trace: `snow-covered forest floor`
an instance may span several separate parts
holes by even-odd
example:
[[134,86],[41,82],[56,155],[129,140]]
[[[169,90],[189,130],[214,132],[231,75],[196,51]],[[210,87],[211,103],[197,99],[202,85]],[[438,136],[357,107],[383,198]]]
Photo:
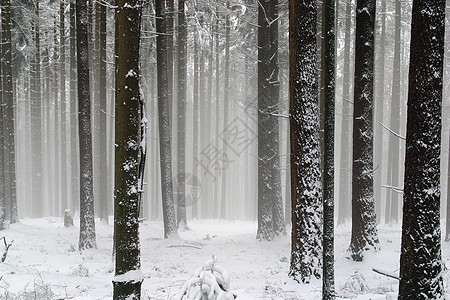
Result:
[[[272,242],[260,242],[255,239],[256,222],[207,220],[189,222],[190,230],[180,233],[180,239],[162,240],[162,223],[144,221],[141,225],[142,271],[144,275],[144,281],[142,287],[143,299],[175,299],[183,283],[214,254],[217,258],[218,264],[231,273],[231,289],[238,299],[321,299],[321,283],[318,279],[308,284],[299,284],[288,278],[290,255],[290,241],[288,236],[279,238]],[[113,265],[111,260],[112,238],[112,226],[97,224],[97,239],[98,249],[85,251],[81,253],[77,250],[78,240],[78,227],[65,228],[61,218],[44,218],[40,219],[24,219],[0,233],[9,241],[14,240],[5,262],[0,264],[0,299],[112,299],[112,289]],[[371,268],[376,268],[393,273],[398,273],[400,249],[400,226],[379,226],[381,251],[367,256],[364,262],[354,262],[349,259],[346,250],[350,241],[350,225],[338,226],[336,231],[335,262],[337,295],[341,298],[372,299],[395,299],[399,281],[374,273]],[[450,243],[443,243],[443,257],[446,265],[450,267]],[[450,284],[450,273],[444,271],[444,284],[448,292]],[[0,253],[3,252],[3,242],[0,246]]]

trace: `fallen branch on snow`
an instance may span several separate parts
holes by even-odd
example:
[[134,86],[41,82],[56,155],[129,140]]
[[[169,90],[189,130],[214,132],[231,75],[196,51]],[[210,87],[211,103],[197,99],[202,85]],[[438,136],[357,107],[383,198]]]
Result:
[[201,247],[190,245],[171,245],[166,247],[171,248],[184,247],[188,248],[201,249],[202,249]]

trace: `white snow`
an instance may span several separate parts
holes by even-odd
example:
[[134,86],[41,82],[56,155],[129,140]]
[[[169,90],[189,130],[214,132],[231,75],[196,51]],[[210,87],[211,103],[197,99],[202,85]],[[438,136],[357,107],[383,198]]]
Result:
[[[269,242],[256,241],[257,222],[204,220],[188,222],[190,229],[179,233],[180,237],[167,240],[162,239],[163,233],[162,221],[144,221],[141,225],[142,276],[144,280],[142,286],[143,299],[175,299],[184,283],[194,275],[196,269],[215,255],[219,265],[229,272],[232,293],[236,294],[238,299],[321,299],[321,281],[313,279],[310,284],[299,284],[287,277],[290,260],[290,240],[288,236]],[[96,228],[98,249],[85,250],[81,254],[78,250],[79,219],[75,219],[75,227],[64,228],[62,218],[47,218],[37,219],[22,219],[19,224],[12,224],[10,228],[1,232],[1,236],[14,241],[9,251],[5,262],[0,264],[0,299],[4,299],[7,292],[10,296],[19,295],[24,299],[32,299],[38,293],[44,299],[112,299],[113,263],[111,259],[113,234],[112,225],[104,225],[97,220]],[[394,274],[398,274],[400,249],[400,226],[380,226],[379,231],[381,250],[375,253],[366,254],[364,262],[353,262],[346,251],[350,243],[351,225],[347,224],[336,228],[335,265],[337,294],[344,299],[395,299],[398,288],[397,280],[373,272],[372,267]],[[443,242],[442,252],[444,263],[450,264],[450,243]],[[444,282],[447,292],[450,281],[450,274],[444,271]],[[134,278],[141,278],[140,274],[133,273]],[[0,255],[3,251],[3,244],[0,244]]]

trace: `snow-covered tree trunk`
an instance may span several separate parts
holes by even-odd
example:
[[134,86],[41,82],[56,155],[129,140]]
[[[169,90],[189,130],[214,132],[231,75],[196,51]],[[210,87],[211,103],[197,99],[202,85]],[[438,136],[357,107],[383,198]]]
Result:
[[445,15],[445,0],[427,1],[413,1],[412,15],[407,118],[406,148],[403,205],[402,239],[400,262],[400,274],[399,299],[441,299],[443,291],[441,247],[440,212],[440,168],[442,95],[443,79],[444,39]]
[[2,116],[3,122],[4,152],[3,151],[5,171],[4,176],[6,184],[4,187],[6,192],[5,196],[5,217],[8,222],[13,223],[17,222],[16,180],[15,151],[15,124],[13,83],[12,72],[12,55],[11,28],[12,24],[11,13],[11,4],[10,0],[5,0],[1,2],[2,28],[2,72],[3,112]]
[[178,27],[179,29],[178,36],[178,99],[177,136],[178,140],[177,145],[177,161],[178,165],[176,178],[178,182],[177,187],[177,222],[178,226],[186,226],[187,223],[186,214],[185,183],[186,177],[185,171],[186,145],[186,99],[187,91],[186,87],[187,75],[187,25],[185,15],[185,0],[178,0]]
[[355,70],[354,106],[353,119],[353,157],[352,180],[352,232],[350,248],[352,259],[360,262],[363,258],[363,251],[371,249],[378,249],[379,245],[376,223],[376,218],[373,193],[373,120],[372,116],[374,65],[374,36],[375,14],[375,0],[357,0],[356,17]]
[[279,90],[279,80],[278,75],[279,71],[278,56],[278,0],[261,0],[258,6],[258,120],[258,222],[257,239],[264,240],[271,240],[274,236],[285,233],[284,215],[282,201],[280,166],[279,147],[279,124],[278,120]]
[[289,276],[300,282],[309,282],[311,277],[320,278],[322,270],[322,206],[320,160],[319,129],[318,84],[317,61],[317,45],[316,41],[317,25],[317,4],[315,0],[290,0],[289,5],[290,33],[289,45],[290,53],[290,123],[291,145],[291,186],[292,208],[292,238],[291,261]]
[[[5,143],[4,132],[3,127],[4,129],[4,123],[2,119],[0,122],[0,230],[4,230],[6,226],[5,213],[5,166],[4,161],[5,163],[4,155],[5,147],[4,149]],[[0,93],[0,115],[3,116],[4,114],[4,110],[3,85],[2,86],[3,81],[2,71],[3,54],[0,61],[0,87],[3,89]],[[0,8],[2,13],[5,11],[3,7]],[[3,21],[3,15],[2,18]]]
[[323,299],[335,299],[334,280],[334,151],[335,95],[335,0],[324,0],[322,10],[322,33],[323,41],[322,57],[325,67],[322,71],[323,79],[324,107],[324,145],[323,198],[323,290]]
[[91,125],[91,110],[90,99],[89,76],[88,32],[87,31],[87,2],[84,0],[76,0],[76,7],[77,43],[78,96],[79,102],[79,130],[80,164],[80,226],[79,249],[82,250],[96,247],[95,234],[94,202],[93,191],[93,177],[92,154]]
[[70,70],[69,74],[70,80],[70,143],[70,154],[71,160],[70,165],[71,173],[70,184],[71,188],[70,191],[72,199],[73,211],[75,214],[79,209],[79,201],[78,201],[80,193],[79,176],[79,163],[77,147],[78,149],[78,124],[77,126],[78,118],[76,100],[77,92],[76,87],[77,83],[76,54],[76,35],[75,2],[74,0],[70,0],[69,16],[70,24],[69,31],[70,39],[69,43],[70,51],[69,49],[70,57]]
[[139,199],[138,182],[140,159],[139,146],[141,142],[140,132],[141,124],[140,109],[139,66],[140,32],[142,5],[141,0],[119,0],[116,10],[116,96],[115,119],[115,181],[114,194],[115,198],[114,213],[114,246],[116,259],[115,264],[115,276],[113,280],[114,292],[114,299],[140,299],[140,294],[142,279],[140,268],[139,213]]
[[167,48],[166,25],[165,0],[156,0],[155,4],[157,41],[157,60],[158,104],[159,130],[160,148],[162,200],[162,204],[164,227],[164,237],[167,238],[171,235],[176,233],[176,220],[173,195],[172,168],[170,124],[169,112],[168,93]]

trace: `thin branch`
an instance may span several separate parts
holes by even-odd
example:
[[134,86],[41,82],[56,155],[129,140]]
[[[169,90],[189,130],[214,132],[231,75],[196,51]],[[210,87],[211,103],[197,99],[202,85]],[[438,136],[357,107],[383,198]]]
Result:
[[384,124],[380,122],[381,126],[385,129],[391,133],[395,136],[403,140],[406,140],[406,137],[402,136],[399,134],[395,132],[386,126]]

